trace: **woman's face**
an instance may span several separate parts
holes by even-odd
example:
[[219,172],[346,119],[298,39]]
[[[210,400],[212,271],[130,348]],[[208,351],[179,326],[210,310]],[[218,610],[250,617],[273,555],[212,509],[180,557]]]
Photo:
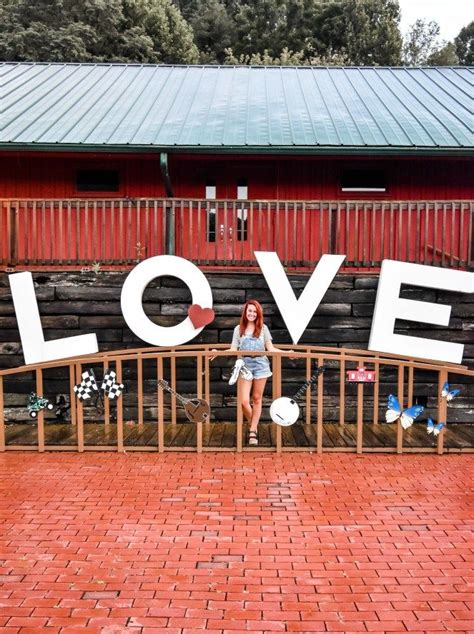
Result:
[[257,316],[257,311],[255,306],[251,304],[250,303],[247,307],[246,312],[246,317],[248,321],[253,322],[256,320]]

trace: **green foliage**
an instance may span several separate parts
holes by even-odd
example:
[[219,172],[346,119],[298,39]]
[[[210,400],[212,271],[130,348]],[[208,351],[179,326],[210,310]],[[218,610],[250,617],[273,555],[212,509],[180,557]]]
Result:
[[444,46],[440,48],[430,55],[427,61],[428,65],[439,66],[455,66],[459,64],[459,59],[456,52],[456,48],[453,42],[447,42]]
[[9,61],[84,62],[128,62],[145,63],[172,62],[192,63],[198,60],[198,51],[194,44],[192,30],[182,17],[178,9],[168,0],[34,0],[3,0],[0,9],[0,59]]
[[455,38],[454,43],[456,49],[456,53],[459,59],[459,63],[462,65],[474,65],[474,21],[473,21],[461,30],[457,37]]
[[403,44],[403,60],[406,65],[416,66],[428,64],[430,57],[439,51],[442,47],[438,39],[440,28],[438,24],[434,21],[428,21],[421,19],[417,19],[410,27]]
[[402,41],[398,27],[399,19],[399,6],[396,0],[255,0],[251,2],[232,2],[220,0],[220,4],[225,6],[231,31],[230,35],[233,43],[228,50],[225,63],[266,63],[273,64],[285,59],[287,64],[365,64],[369,65],[396,64],[400,62]]
[[323,56],[342,55],[347,59],[347,63],[358,65],[395,65],[400,63],[402,40],[398,26],[400,17],[398,1],[388,0],[345,0],[341,2],[328,3],[320,15],[315,25],[315,31],[318,38],[315,42],[315,50]]
[[399,30],[400,12],[398,0],[33,0],[0,0],[0,59],[24,61],[174,63],[261,64],[295,65],[310,64],[337,65],[396,65],[402,62],[411,65],[428,64],[449,65],[474,63],[474,22],[462,29],[453,43],[439,42],[439,26],[434,22],[416,20],[403,43]]
[[151,41],[154,55],[159,58],[158,62],[169,63],[196,63],[198,59],[198,51],[194,43],[192,30],[183,18],[179,10],[168,0],[121,0],[127,22],[128,29],[138,26]]
[[194,0],[185,9],[189,23],[193,29],[195,41],[200,53],[200,61],[203,63],[223,63],[226,56],[226,49],[232,46],[235,37],[230,27],[230,17],[224,4],[221,0]]
[[231,49],[227,49],[226,52],[225,64],[238,65],[247,65],[270,66],[274,65],[279,66],[296,65],[300,65],[304,64],[303,56],[303,52],[295,53],[285,48],[278,57],[273,57],[266,49],[263,53],[243,54],[236,56]]

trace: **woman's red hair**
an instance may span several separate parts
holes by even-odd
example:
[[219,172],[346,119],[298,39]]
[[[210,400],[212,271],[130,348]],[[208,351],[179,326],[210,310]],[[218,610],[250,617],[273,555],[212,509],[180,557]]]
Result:
[[249,305],[253,305],[255,308],[257,313],[257,317],[255,323],[255,328],[253,336],[258,337],[260,336],[263,326],[263,310],[261,305],[258,301],[254,300],[248,300],[245,304],[243,308],[241,317],[240,322],[240,327],[239,332],[241,337],[243,335],[248,325],[248,320],[246,316],[247,309]]

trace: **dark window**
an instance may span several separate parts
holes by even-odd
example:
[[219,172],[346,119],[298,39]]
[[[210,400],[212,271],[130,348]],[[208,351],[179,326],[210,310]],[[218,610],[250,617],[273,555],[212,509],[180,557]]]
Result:
[[364,169],[347,169],[342,173],[341,187],[343,191],[386,191],[386,180],[384,170]]
[[[207,212],[207,242],[216,242],[216,209],[208,203]],[[206,183],[205,196],[207,200],[215,200],[216,196],[216,184],[215,180],[207,180]]]
[[216,242],[216,212],[215,208],[208,208],[207,215],[207,242]]
[[76,191],[93,192],[119,192],[119,174],[118,170],[94,169],[86,169],[84,170],[78,170],[76,174]]
[[[246,241],[248,238],[248,210],[244,204],[240,204],[237,209],[237,241]],[[248,199],[248,184],[246,178],[239,178],[237,182],[237,200],[244,200]]]

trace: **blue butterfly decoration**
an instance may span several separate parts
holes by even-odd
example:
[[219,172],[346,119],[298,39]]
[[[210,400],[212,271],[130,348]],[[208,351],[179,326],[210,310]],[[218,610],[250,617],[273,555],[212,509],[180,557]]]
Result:
[[446,426],[445,423],[440,422],[440,423],[435,424],[431,418],[428,418],[427,423],[427,433],[429,434],[433,434],[434,436],[438,436],[441,430]]
[[458,396],[462,390],[458,389],[450,390],[450,387],[448,383],[449,382],[445,382],[442,388],[441,393],[441,397],[446,399],[448,403]]
[[394,395],[390,394],[388,397],[388,408],[385,414],[386,422],[391,423],[400,420],[403,429],[409,428],[417,417],[424,411],[424,407],[421,405],[416,405],[402,411],[401,407],[398,400]]

